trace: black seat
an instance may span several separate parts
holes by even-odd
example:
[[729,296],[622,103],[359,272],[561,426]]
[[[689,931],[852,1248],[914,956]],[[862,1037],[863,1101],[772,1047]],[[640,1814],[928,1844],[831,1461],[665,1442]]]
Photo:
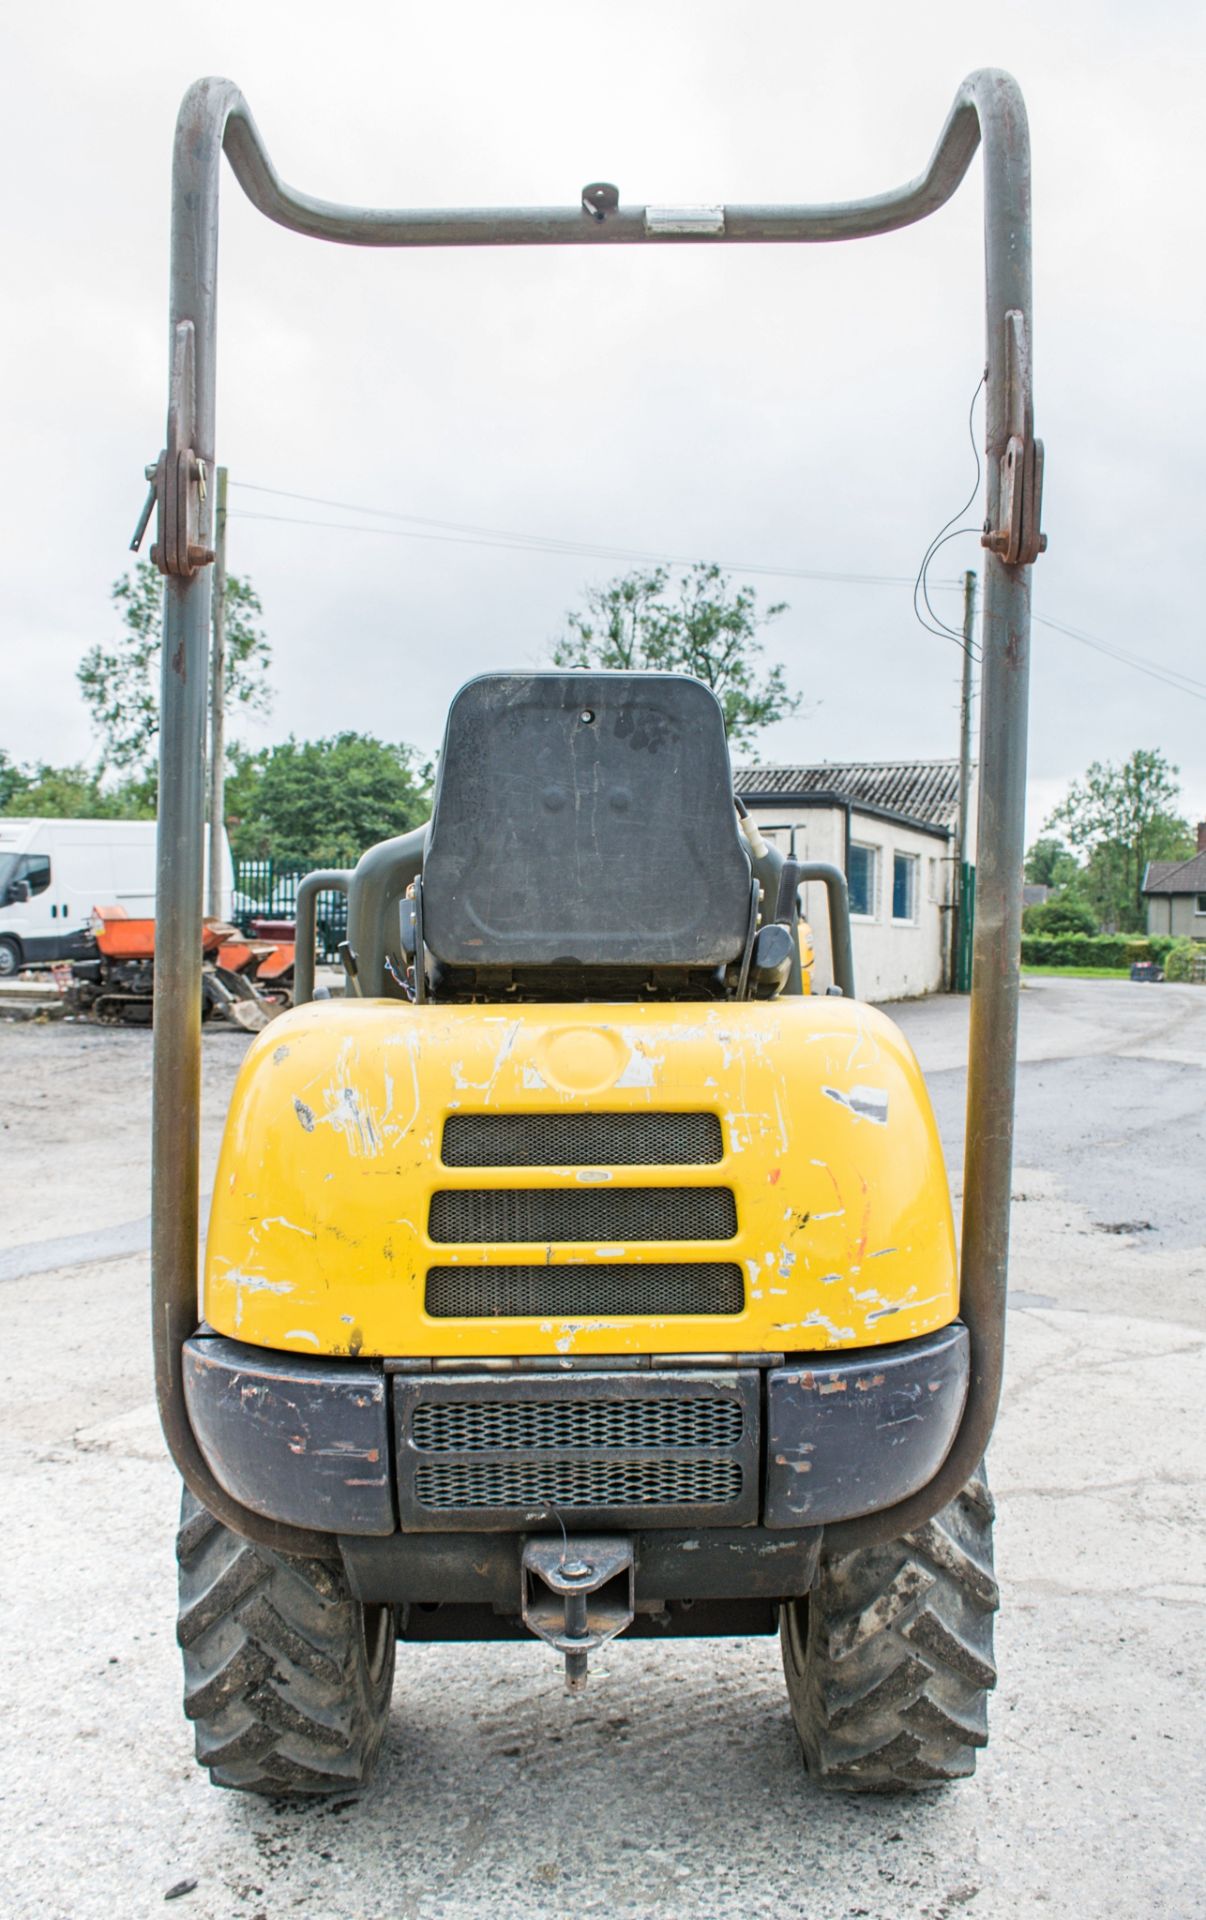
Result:
[[441,966],[456,969],[717,969],[741,958],[750,912],[751,870],[737,824],[722,714],[712,690],[694,679],[676,675],[587,672],[483,675],[460,689],[449,711],[422,879],[424,942]]

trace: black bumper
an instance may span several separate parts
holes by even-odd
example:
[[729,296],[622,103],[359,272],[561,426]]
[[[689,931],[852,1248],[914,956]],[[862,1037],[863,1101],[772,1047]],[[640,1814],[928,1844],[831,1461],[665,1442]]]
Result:
[[337,1534],[384,1535],[396,1530],[387,1416],[388,1384],[383,1372],[352,1363],[308,1359],[245,1345],[216,1335],[196,1334],[184,1343],[183,1356],[184,1394],[190,1423],[206,1464],[222,1489],[254,1512],[290,1525]]
[[391,1374],[379,1364],[288,1356],[200,1332],[184,1344],[184,1384],[189,1417],[201,1451],[220,1486],[251,1510],[287,1524],[352,1537],[407,1535],[515,1534],[550,1525],[554,1508],[571,1525],[633,1529],[804,1531],[887,1508],[924,1487],[942,1463],[957,1430],[967,1392],[969,1359],[967,1330],[958,1321],[935,1334],[890,1346],[820,1357],[770,1369],[709,1367],[612,1371]]

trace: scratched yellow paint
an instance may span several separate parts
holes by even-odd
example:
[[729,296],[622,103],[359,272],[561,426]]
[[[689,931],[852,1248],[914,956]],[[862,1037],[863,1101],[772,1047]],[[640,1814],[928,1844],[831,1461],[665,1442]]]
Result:
[[[408,1356],[796,1351],[873,1346],[940,1328],[958,1313],[952,1214],[940,1146],[921,1074],[903,1036],[884,1014],[828,995],[763,1003],[419,1007],[385,1001],[319,1002],[282,1015],[251,1046],[234,1091],[214,1188],[203,1285],[203,1316],[216,1330],[255,1344],[298,1352]],[[426,1238],[431,1193],[458,1187],[578,1188],[583,1168],[454,1169],[441,1166],[442,1127],[448,1114],[707,1110],[721,1118],[725,1159],[715,1166],[590,1168],[592,1186],[730,1186],[736,1198],[737,1238],[720,1242],[450,1246]],[[741,1315],[457,1320],[427,1317],[423,1294],[428,1265],[637,1263],[672,1259],[740,1262],[747,1282]]]

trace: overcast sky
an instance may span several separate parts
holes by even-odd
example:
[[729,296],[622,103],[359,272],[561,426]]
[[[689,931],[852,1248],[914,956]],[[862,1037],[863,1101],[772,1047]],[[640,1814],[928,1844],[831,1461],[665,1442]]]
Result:
[[[978,65],[1007,65],[1026,91],[1034,148],[1036,413],[1047,448],[1047,554],[1035,568],[1035,610],[1199,682],[1197,691],[1165,684],[1041,626],[1034,633],[1031,830],[1087,762],[1158,745],[1182,768],[1185,812],[1206,819],[1201,188],[1206,132],[1200,97],[1206,14],[1187,0],[808,5],[695,0],[423,5],[211,0],[207,8],[108,2],[3,9],[5,247],[0,744],[20,759],[76,760],[95,751],[73,673],[84,648],[114,629],[108,603],[164,432],[169,158],[177,102],[195,76],[223,73],[241,85],[282,176],[320,197],[386,205],[575,204],[585,181],[614,180],[625,203],[818,201],[891,189],[924,166],[960,79]],[[967,498],[974,471],[964,423],[983,358],[979,161],[953,203],[930,222],[878,240],[826,247],[375,252],[332,247],[283,232],[253,212],[227,170],[222,183],[218,446],[232,479],[229,564],[259,589],[276,657],[271,721],[234,727],[248,742],[357,727],[433,750],[456,685],[484,667],[540,664],[585,588],[624,570],[618,562],[439,539],[295,523],[369,520],[251,490],[262,487],[487,529],[720,561],[790,608],[766,636],[809,710],[763,734],[758,757],[780,761],[948,755],[957,749],[958,649],[915,624],[908,587],[836,584],[742,572],[749,567],[911,576],[930,537]],[[948,581],[980,560],[974,537],[945,548],[934,575]]]

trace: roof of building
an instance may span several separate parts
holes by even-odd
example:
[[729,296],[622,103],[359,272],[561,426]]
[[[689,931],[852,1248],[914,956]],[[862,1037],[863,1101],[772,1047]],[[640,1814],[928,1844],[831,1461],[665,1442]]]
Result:
[[956,759],[844,763],[825,762],[806,766],[755,766],[738,768],[734,774],[734,787],[745,801],[788,801],[814,794],[831,794],[860,806],[946,831],[955,825],[958,800],[959,764]]
[[1194,894],[1206,892],[1206,848],[1187,859],[1180,861],[1149,861],[1145,874],[1142,890],[1143,894]]

